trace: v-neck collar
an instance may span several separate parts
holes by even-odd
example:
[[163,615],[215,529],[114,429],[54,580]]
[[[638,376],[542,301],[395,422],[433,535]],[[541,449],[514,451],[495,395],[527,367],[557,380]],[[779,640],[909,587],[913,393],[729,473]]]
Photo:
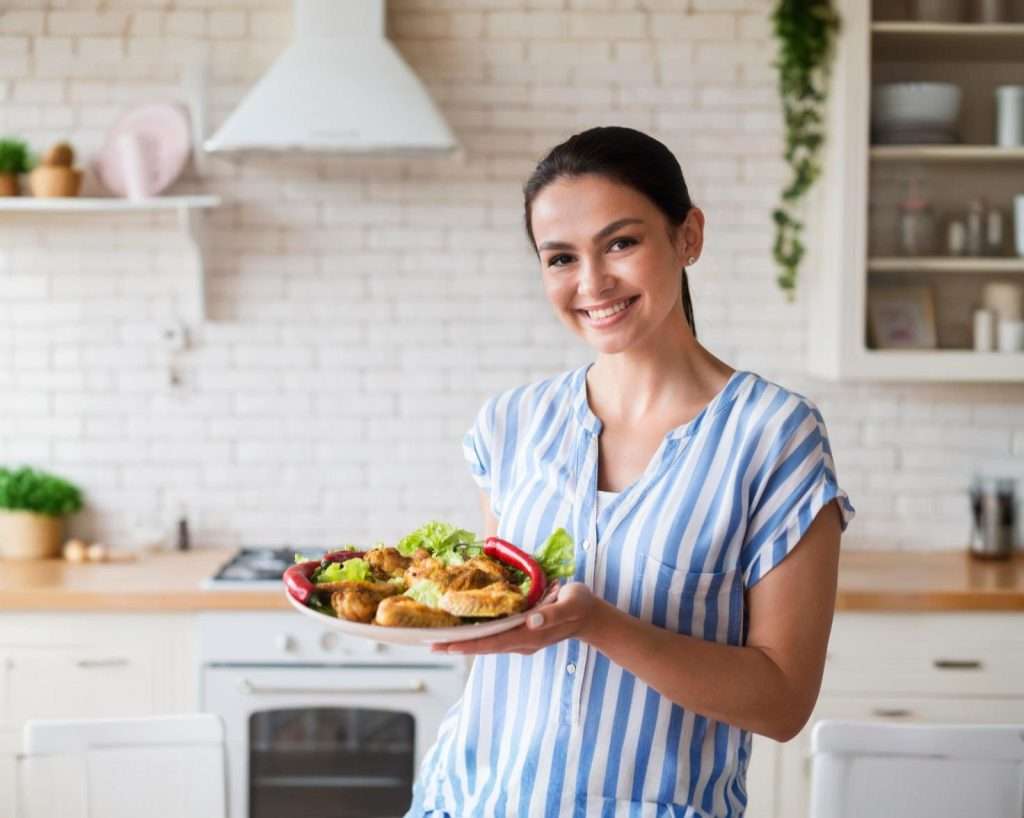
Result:
[[593,412],[588,402],[586,377],[592,363],[578,369],[574,382],[574,410],[580,425],[589,433],[580,437],[578,453],[579,474],[589,472],[589,480],[577,487],[578,508],[589,521],[586,527],[592,537],[605,539],[636,505],[686,447],[682,445],[699,427],[705,418],[713,416],[729,405],[749,372],[738,370],[733,372],[724,386],[693,418],[667,432],[642,474],[632,483],[608,499],[598,516],[597,511],[599,437],[604,425]]
[[[693,433],[705,417],[716,414],[735,394],[739,386],[750,372],[735,369],[723,387],[692,419],[666,432],[665,439],[677,439]],[[573,381],[574,399],[574,411],[583,428],[598,437],[603,429],[603,424],[590,407],[587,386],[587,375],[594,361],[579,368]]]

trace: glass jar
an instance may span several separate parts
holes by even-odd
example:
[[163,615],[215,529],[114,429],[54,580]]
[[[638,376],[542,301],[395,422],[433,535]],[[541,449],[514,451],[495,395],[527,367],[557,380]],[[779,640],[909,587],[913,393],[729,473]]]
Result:
[[909,182],[908,195],[899,203],[899,245],[901,254],[909,256],[923,256],[931,254],[934,250],[936,237],[936,221],[930,205],[920,193],[916,179]]

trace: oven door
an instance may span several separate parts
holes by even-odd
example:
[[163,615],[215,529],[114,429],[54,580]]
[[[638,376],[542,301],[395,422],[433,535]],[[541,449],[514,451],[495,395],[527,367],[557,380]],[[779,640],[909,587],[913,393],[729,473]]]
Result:
[[207,666],[203,675],[204,709],[222,716],[226,727],[231,818],[278,818],[289,815],[311,818],[388,818],[402,816],[410,804],[412,781],[420,761],[437,734],[443,716],[462,693],[463,675],[453,667],[325,667]]

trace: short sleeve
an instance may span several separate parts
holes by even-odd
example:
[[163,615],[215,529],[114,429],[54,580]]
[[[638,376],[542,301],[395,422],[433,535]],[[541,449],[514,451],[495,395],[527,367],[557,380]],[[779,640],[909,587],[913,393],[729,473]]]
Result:
[[490,492],[492,488],[492,456],[495,427],[495,402],[492,398],[486,402],[477,413],[476,420],[463,437],[463,452],[474,480],[481,489]]
[[750,482],[750,500],[747,529],[740,560],[745,585],[750,588],[785,559],[797,545],[821,509],[836,499],[841,515],[841,526],[844,531],[855,513],[847,495],[838,485],[834,463],[823,418],[815,406],[804,398],[800,398],[780,423],[765,431],[753,465],[755,472]]

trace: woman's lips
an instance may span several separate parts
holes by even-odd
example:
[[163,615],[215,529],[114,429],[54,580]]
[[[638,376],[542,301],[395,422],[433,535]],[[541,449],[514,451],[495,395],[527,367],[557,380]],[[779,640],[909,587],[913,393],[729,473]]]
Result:
[[628,298],[626,307],[611,315],[603,318],[592,318],[586,310],[577,310],[587,325],[599,329],[603,329],[614,325],[623,320],[630,312],[633,305],[638,301],[639,295]]

